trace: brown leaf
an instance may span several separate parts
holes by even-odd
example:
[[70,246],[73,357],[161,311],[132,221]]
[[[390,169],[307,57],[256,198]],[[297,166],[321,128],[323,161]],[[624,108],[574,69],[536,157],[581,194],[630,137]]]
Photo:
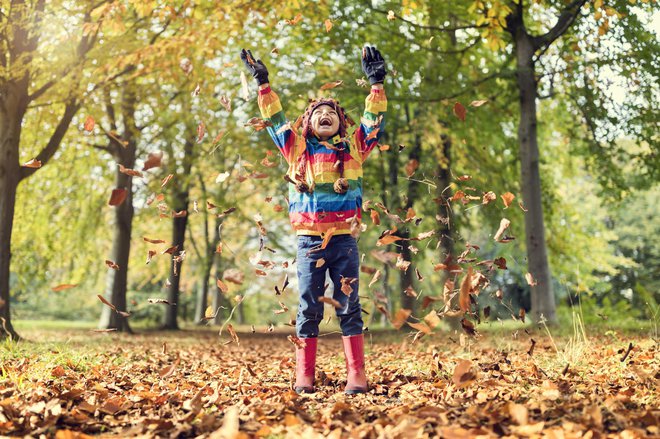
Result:
[[334,81],[323,84],[320,88],[320,90],[326,90],[335,88],[343,84],[343,80],[336,80],[338,81]]
[[150,243],[155,244],[165,243],[166,241],[159,239],[152,239],[145,237],[143,237],[143,240]]
[[381,273],[382,274],[380,270],[378,270],[377,269],[368,285],[369,288],[371,288],[373,284],[377,282],[381,277]]
[[473,323],[465,318],[462,318],[460,322],[463,329],[467,334],[471,336],[475,336],[476,335],[476,331]]
[[286,19],[285,22],[286,23],[293,26],[300,22],[303,18],[302,14],[298,13],[293,19]]
[[324,22],[324,24],[326,32],[330,32],[331,28],[332,30],[333,25],[332,21],[330,19],[326,19]]
[[479,107],[483,105],[488,102],[488,99],[485,99],[481,100],[473,100],[469,105],[473,107]]
[[459,181],[467,181],[471,179],[472,177],[468,175],[460,175],[462,176],[458,176],[457,179]]
[[343,307],[341,305],[337,300],[334,299],[329,297],[321,296],[320,298],[319,296],[319,301],[329,304],[333,306],[338,309]]
[[109,260],[105,260],[105,264],[110,268],[115,270],[119,270],[120,267],[113,261]]
[[161,151],[156,151],[158,152],[149,153],[147,159],[144,163],[142,171],[146,171],[146,170],[158,167],[160,167],[163,156],[163,152]]
[[475,369],[473,369],[472,361],[463,359],[458,362],[454,370],[452,378],[454,385],[458,388],[463,388],[468,386],[474,382],[477,378],[477,374]]
[[148,250],[148,256],[147,254],[146,264],[149,264],[154,256],[158,253],[157,252],[153,250]]
[[169,300],[160,298],[149,298],[148,301],[148,303],[153,304],[164,304],[172,306],[174,306],[177,304],[169,302]]
[[411,314],[413,312],[409,309],[404,309],[402,308],[397,311],[391,323],[394,328],[399,329],[401,328]]
[[121,204],[125,201],[126,198],[128,193],[126,189],[122,188],[115,188],[112,192],[109,200],[108,203],[109,206],[117,206]]
[[174,363],[161,369],[159,372],[160,377],[164,379],[169,377],[173,375],[176,369],[176,368],[180,362],[180,357],[177,357],[177,358]]
[[459,102],[456,102],[453,107],[453,111],[456,116],[462,121],[465,121],[466,115],[466,110],[464,106]]
[[380,225],[380,217],[379,213],[375,209],[371,209],[370,212],[370,216],[372,221],[375,226]]
[[408,178],[412,177],[415,173],[419,166],[419,161],[416,159],[410,159],[406,165],[404,169],[406,174]]
[[332,227],[322,234],[323,240],[320,249],[325,249],[327,246],[331,238],[336,230],[336,227]]
[[197,143],[201,143],[206,133],[206,128],[204,122],[200,121],[200,122],[197,127],[197,137],[196,141]]
[[250,119],[243,125],[252,127],[255,131],[260,131],[266,128],[267,127],[272,127],[273,125],[270,121],[266,120],[263,120],[256,117],[254,117]]
[[231,103],[231,99],[224,95],[219,98],[221,104],[227,111],[231,113],[231,108],[232,110]]
[[493,264],[497,266],[500,269],[506,270],[507,269],[506,260],[504,257],[498,257],[493,260]]
[[143,176],[142,172],[132,169],[124,167],[122,164],[119,164],[119,171],[122,173],[130,176],[141,177]]
[[423,323],[406,322],[409,326],[427,335],[432,333],[432,329],[424,323]]
[[429,327],[433,329],[433,328],[437,327],[440,323],[440,319],[436,311],[432,310],[423,319]]
[[358,279],[359,278],[353,278],[345,277],[341,276],[340,280],[341,284],[341,290],[346,296],[350,296],[353,291],[351,284],[355,283]]

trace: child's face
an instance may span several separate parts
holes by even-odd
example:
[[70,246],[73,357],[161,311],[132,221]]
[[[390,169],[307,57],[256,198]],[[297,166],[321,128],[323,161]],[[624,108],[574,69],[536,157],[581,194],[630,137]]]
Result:
[[310,120],[310,122],[313,133],[322,140],[326,140],[336,135],[339,130],[339,116],[335,110],[329,105],[321,105],[313,111]]

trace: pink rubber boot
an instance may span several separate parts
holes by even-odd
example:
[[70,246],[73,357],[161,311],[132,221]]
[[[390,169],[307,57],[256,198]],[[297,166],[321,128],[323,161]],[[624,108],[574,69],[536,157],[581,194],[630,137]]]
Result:
[[300,348],[296,347],[296,381],[294,387],[294,391],[299,394],[302,393],[312,393],[315,391],[314,386],[315,366],[317,347],[317,338],[305,338],[300,340],[305,343],[305,348]]
[[345,388],[345,394],[351,394],[366,393],[368,390],[368,386],[365,372],[364,353],[364,338],[363,334],[351,336],[343,336],[342,339],[346,361],[347,373],[347,384]]

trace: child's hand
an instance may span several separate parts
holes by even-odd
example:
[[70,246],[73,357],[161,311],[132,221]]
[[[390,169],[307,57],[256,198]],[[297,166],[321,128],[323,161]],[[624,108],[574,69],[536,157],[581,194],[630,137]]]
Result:
[[261,85],[269,82],[268,77],[268,71],[266,67],[261,60],[255,60],[250,50],[241,49],[241,56],[240,54],[242,60],[252,75],[257,81],[259,85]]
[[380,52],[375,47],[365,46],[362,51],[362,67],[363,71],[368,78],[371,84],[383,83],[387,73],[384,60]]

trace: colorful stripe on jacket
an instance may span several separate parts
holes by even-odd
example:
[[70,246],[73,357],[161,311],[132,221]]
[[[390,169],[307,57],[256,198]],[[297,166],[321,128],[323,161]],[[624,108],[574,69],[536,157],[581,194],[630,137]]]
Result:
[[302,154],[307,154],[307,172],[313,180],[313,193],[299,193],[293,185],[289,185],[289,212],[290,222],[298,235],[323,235],[330,230],[335,234],[349,234],[353,216],[361,221],[363,164],[371,152],[378,144],[384,124],[384,115],[387,109],[387,100],[383,89],[372,88],[365,101],[365,108],[360,124],[351,137],[348,154],[344,154],[344,177],[348,180],[349,190],[344,194],[337,194],[333,188],[333,184],[339,177],[337,162],[339,155],[336,151],[325,146],[314,136],[306,139],[294,132],[284,114],[278,95],[268,87],[259,91],[258,103],[263,120],[271,121],[272,125],[266,129],[289,165],[288,175],[293,178],[298,160]]

